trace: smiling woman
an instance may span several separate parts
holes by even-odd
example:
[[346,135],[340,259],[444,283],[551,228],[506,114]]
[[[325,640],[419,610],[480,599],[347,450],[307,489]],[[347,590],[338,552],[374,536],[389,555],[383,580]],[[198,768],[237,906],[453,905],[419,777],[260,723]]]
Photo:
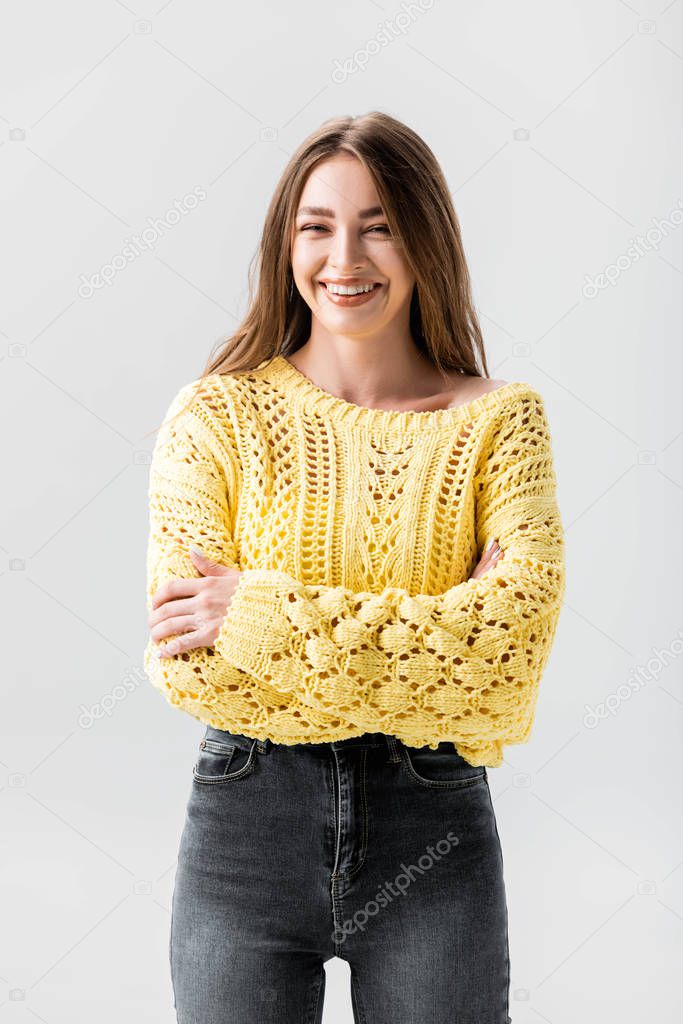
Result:
[[[391,392],[391,377],[404,389],[414,375],[418,356],[408,330],[409,311],[416,280],[379,199],[376,187],[366,168],[353,155],[340,153],[314,167],[305,182],[296,216],[291,247],[291,264],[296,288],[315,313],[309,337],[303,348],[311,370],[317,357],[319,375],[328,369],[335,350],[346,367],[347,389],[359,385],[364,363],[367,375],[369,359],[376,363],[391,353],[395,356],[391,372],[384,364],[381,387]],[[349,338],[363,338],[364,351],[349,352]],[[344,356],[335,337],[341,334],[346,340]],[[328,380],[329,390],[336,390],[334,380]],[[337,388],[341,373],[337,367]]]
[[[261,242],[258,285],[245,319],[201,377],[180,388],[171,403],[154,449],[150,473],[147,584],[150,637],[144,661],[151,680],[172,704],[205,723],[179,855],[173,901],[171,959],[178,1020],[258,1019],[269,1024],[321,1019],[325,960],[341,954],[350,964],[357,1019],[412,1024],[419,1020],[509,1024],[507,914],[502,857],[486,769],[501,765],[505,746],[529,740],[540,683],[553,643],[565,588],[564,539],[557,498],[550,425],[543,398],[530,383],[489,378],[458,222],[443,175],[429,147],[410,128],[382,113],[328,121],[299,147],[285,169],[270,205]],[[399,864],[424,862],[426,841],[431,863],[405,901],[377,899]],[[374,902],[381,909],[368,928],[347,930],[348,914]]]
[[[317,278],[318,285],[323,288],[329,301],[338,306],[352,308],[362,304],[377,293],[383,286],[382,282],[356,276],[345,277],[331,276]],[[322,206],[304,205],[298,210],[297,221],[303,221],[298,227],[299,236],[308,232],[320,235],[330,234],[330,229],[323,224],[308,224],[308,219],[314,217],[323,218],[334,223],[336,217],[334,209]],[[382,206],[375,206],[365,210],[352,210],[352,216],[359,220],[363,232],[387,238],[392,234],[387,224],[373,224],[367,228],[365,223],[372,218],[383,217]],[[302,245],[295,244],[292,255],[292,260],[296,284],[301,291],[305,269],[305,252]],[[316,180],[315,171],[307,183],[304,194]],[[357,161],[353,161],[353,165],[350,169],[352,173],[359,171]],[[323,172],[331,170],[331,163],[323,165]]]

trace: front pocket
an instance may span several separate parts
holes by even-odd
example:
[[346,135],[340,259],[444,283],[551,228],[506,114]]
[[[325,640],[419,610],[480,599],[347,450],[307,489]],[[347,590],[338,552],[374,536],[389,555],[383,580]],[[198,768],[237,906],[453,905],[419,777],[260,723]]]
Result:
[[402,765],[412,780],[427,787],[446,788],[458,788],[472,785],[486,779],[487,775],[485,767],[476,767],[471,765],[460,755],[452,742],[442,740],[436,750],[426,746],[418,748],[406,746],[403,742],[399,746]]
[[218,741],[205,738],[199,743],[199,752],[193,768],[193,777],[196,782],[204,784],[221,784],[240,778],[253,770],[254,764],[257,740],[253,738],[245,747],[237,743]]

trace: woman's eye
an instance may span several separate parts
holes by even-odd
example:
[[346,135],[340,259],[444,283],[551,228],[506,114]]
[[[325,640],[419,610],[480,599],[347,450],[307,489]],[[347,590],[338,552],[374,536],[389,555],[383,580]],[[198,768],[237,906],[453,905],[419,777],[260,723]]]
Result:
[[[320,231],[327,231],[326,227],[322,225],[306,225],[300,230],[305,231],[312,231],[316,233]],[[368,229],[369,232],[376,231],[386,234],[390,234],[390,228],[386,225],[375,225]]]

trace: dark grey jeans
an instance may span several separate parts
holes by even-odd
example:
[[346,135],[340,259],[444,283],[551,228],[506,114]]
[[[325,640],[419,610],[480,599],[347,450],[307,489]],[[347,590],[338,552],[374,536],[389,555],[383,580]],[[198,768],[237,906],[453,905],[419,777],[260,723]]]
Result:
[[178,1024],[321,1024],[325,983],[324,963],[335,956],[349,961],[354,1021],[361,1024],[510,1024],[508,922],[501,847],[485,767],[471,767],[448,742],[436,749],[407,747],[395,738],[377,732],[338,742],[287,746],[207,727],[195,762],[174,887],[170,942],[172,980]]

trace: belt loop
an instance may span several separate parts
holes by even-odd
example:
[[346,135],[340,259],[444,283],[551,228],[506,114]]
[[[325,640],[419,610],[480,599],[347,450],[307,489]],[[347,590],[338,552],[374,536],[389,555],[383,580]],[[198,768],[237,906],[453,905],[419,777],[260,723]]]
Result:
[[400,756],[398,746],[399,741],[393,735],[389,735],[386,737],[390,753],[387,763],[398,763],[400,760]]
[[267,738],[264,740],[257,739],[257,749],[259,753],[264,754],[268,754],[269,750],[273,745],[270,739]]

